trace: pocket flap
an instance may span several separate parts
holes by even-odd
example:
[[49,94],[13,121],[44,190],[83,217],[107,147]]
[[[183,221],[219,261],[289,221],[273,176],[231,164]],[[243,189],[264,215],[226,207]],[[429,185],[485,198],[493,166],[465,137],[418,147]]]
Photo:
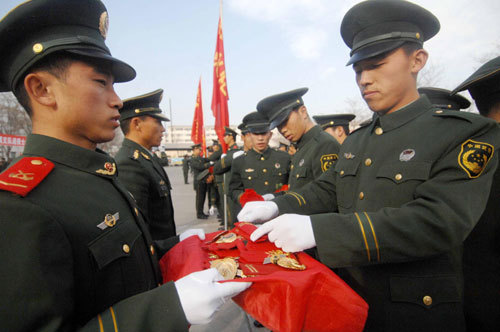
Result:
[[341,159],[336,162],[335,166],[335,170],[339,175],[341,177],[352,175],[356,175],[360,162],[360,160],[353,160]]
[[397,163],[386,164],[381,166],[377,173],[377,177],[381,177],[385,178],[390,179],[396,183],[401,183],[410,180],[428,180],[431,167],[431,163],[427,162],[401,162]]

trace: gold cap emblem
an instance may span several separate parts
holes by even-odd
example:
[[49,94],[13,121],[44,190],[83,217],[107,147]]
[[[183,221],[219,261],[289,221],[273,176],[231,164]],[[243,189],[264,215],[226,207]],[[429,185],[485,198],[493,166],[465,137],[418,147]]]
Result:
[[106,11],[102,13],[99,20],[99,30],[104,40],[105,38],[106,40],[109,24],[109,18],[107,13]]
[[41,43],[37,43],[33,45],[33,52],[36,54],[38,54],[42,52],[43,50],[43,45]]

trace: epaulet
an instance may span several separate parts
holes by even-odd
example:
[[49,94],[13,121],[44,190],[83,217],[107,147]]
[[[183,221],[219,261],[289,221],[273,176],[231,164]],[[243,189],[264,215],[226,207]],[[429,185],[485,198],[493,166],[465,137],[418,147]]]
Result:
[[40,183],[51,172],[54,167],[54,164],[45,158],[37,157],[24,157],[11,166],[0,174],[0,189],[15,193],[24,197]]
[[432,115],[438,117],[449,117],[461,119],[470,122],[476,121],[479,118],[483,118],[482,116],[470,112],[466,112],[462,111],[452,110],[435,109],[432,111]]

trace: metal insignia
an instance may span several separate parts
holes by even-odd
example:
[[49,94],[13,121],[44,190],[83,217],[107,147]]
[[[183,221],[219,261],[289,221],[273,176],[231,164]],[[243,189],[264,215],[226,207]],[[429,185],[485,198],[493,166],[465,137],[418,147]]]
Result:
[[149,160],[150,158],[148,155],[143,152],[141,152],[141,154],[145,159]]
[[492,156],[494,151],[494,147],[487,143],[475,141],[470,139],[463,143],[461,147],[461,151],[458,158],[458,162],[460,166],[464,169],[470,178],[475,178],[479,177],[485,168]]
[[109,24],[109,18],[107,13],[106,11],[102,13],[99,20],[99,29],[100,33],[104,40],[105,38],[106,40]]
[[135,150],[133,154],[133,158],[136,159],[140,158],[139,157],[139,150]]
[[411,149],[407,149],[403,151],[402,151],[399,157],[399,160],[405,162],[406,162],[412,159],[415,155],[415,150]]
[[246,172],[254,172],[254,169],[249,168],[244,171]]
[[96,173],[107,175],[114,175],[116,171],[116,167],[115,163],[106,162],[104,166],[104,169],[100,169],[96,170]]
[[278,163],[276,163],[275,166],[276,169],[280,168],[280,164]]
[[226,280],[234,279],[237,273],[238,265],[238,264],[234,258],[228,257],[227,258],[219,259],[214,260],[210,262],[210,267],[212,268],[216,268],[218,271],[223,277]]
[[272,263],[288,269],[297,270],[305,270],[306,266],[299,263],[299,261],[295,258],[293,254],[288,253],[281,250],[275,250],[273,251],[267,252],[268,256],[264,259],[263,264],[268,264]]
[[303,166],[304,162],[304,159],[301,159],[299,163],[299,166]]
[[344,153],[344,157],[347,159],[352,159],[356,156],[355,155],[349,152],[348,153]]
[[108,227],[114,227],[119,219],[119,212],[114,213],[116,214],[106,214],[104,218],[104,219],[105,220],[96,226],[102,230],[106,229]]

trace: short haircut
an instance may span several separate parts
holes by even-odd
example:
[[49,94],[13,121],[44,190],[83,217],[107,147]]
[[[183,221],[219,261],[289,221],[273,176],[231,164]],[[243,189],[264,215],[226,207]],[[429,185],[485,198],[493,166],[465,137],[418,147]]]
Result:
[[120,127],[124,135],[127,135],[129,133],[130,129],[130,125],[131,121],[133,118],[127,118],[129,119],[121,120],[120,121]]
[[341,125],[339,126],[343,128],[346,135],[349,135],[350,131],[349,129],[349,125]]
[[407,56],[411,55],[414,52],[418,50],[423,48],[423,45],[419,43],[408,41],[401,46],[401,47]]

